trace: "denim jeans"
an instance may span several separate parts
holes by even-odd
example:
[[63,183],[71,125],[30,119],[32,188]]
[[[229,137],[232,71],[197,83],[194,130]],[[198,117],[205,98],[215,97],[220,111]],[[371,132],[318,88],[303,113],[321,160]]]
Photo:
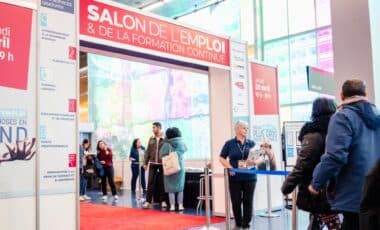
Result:
[[80,196],[82,196],[86,194],[87,184],[87,178],[85,177],[83,173],[83,169],[79,170],[81,171],[80,174]]

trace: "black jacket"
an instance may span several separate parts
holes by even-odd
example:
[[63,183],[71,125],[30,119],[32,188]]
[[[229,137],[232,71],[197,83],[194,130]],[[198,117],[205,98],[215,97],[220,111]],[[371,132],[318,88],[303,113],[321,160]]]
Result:
[[379,194],[380,190],[380,159],[374,168],[370,172],[366,177],[364,185],[362,197],[360,207],[360,230],[376,230],[380,229],[380,198]]
[[312,122],[306,123],[301,130],[299,138],[301,142],[301,150],[297,158],[296,165],[293,170],[288,176],[283,184],[281,189],[284,194],[290,194],[298,185],[297,208],[313,213],[327,213],[331,212],[330,206],[327,198],[325,188],[318,196],[314,196],[309,193],[308,188],[312,178],[312,174],[315,167],[320,161],[320,157],[324,153],[325,147],[325,139],[330,115],[325,117],[321,117]]

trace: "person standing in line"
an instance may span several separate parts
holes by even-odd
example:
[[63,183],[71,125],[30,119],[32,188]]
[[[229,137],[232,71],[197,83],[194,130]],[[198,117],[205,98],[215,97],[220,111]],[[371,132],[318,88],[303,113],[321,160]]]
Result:
[[131,188],[132,194],[136,194],[136,183],[139,176],[140,176],[141,186],[145,194],[146,189],[145,174],[144,166],[143,168],[142,162],[144,162],[145,149],[144,145],[143,147],[139,138],[135,138],[133,142],[131,149],[129,158],[131,162],[132,177],[131,184]]
[[185,182],[184,154],[187,150],[187,148],[182,137],[181,138],[181,133],[179,129],[175,127],[171,128],[167,129],[165,134],[166,138],[165,142],[162,147],[160,151],[160,158],[165,157],[163,156],[169,155],[170,152],[175,151],[178,156],[180,171],[172,175],[164,176],[164,182],[165,192],[169,194],[170,206],[170,211],[175,211],[175,196],[177,193],[178,211],[184,211],[183,200],[183,194]]
[[[232,204],[233,213],[235,218],[236,229],[249,229],[252,217],[254,193],[257,179],[255,174],[247,174],[230,172],[229,182],[229,186]],[[255,146],[255,141],[247,139],[248,127],[246,123],[238,120],[235,125],[235,138],[228,140],[223,147],[220,154],[220,163],[226,168],[233,168],[246,169],[251,166],[255,165],[255,161],[251,159],[248,159],[250,149]],[[243,213],[242,210],[242,204],[243,206]],[[229,158],[229,161],[226,159]]]
[[[167,208],[167,200],[168,200],[164,191],[163,180],[163,170],[162,163],[159,156],[159,152],[164,142],[164,138],[162,137],[161,128],[161,123],[157,122],[153,122],[152,127],[153,135],[149,140],[147,148],[145,155],[144,169],[147,170],[149,165],[148,187],[147,191],[146,202],[141,206],[145,209],[151,208],[151,202],[152,204],[154,192],[159,192],[159,194],[161,204],[161,208]],[[155,180],[158,180],[158,187],[155,188]]]
[[87,179],[85,175],[85,167],[87,163],[87,158],[90,145],[88,139],[84,139],[81,146],[80,147],[79,151],[80,155],[79,157],[80,167],[80,195],[79,199],[80,201],[91,200],[91,197],[90,197],[86,195],[87,185]]
[[302,210],[306,211],[310,213],[310,223],[308,229],[311,230],[322,230],[325,224],[329,230],[339,230],[341,222],[338,214],[332,211],[327,199],[327,195],[325,189],[317,196],[312,196],[307,188],[311,181],[314,168],[320,162],[320,158],[324,152],[325,148],[325,140],[327,133],[328,125],[331,117],[336,111],[336,104],[332,99],[324,98],[317,98],[313,103],[312,108],[311,121],[306,123],[302,128],[298,138],[301,143],[301,150],[299,155],[298,155],[296,164],[293,170],[287,177],[281,188],[283,194],[286,195],[290,193],[298,186],[297,207]]
[[374,166],[380,157],[380,116],[379,112],[374,105],[370,103],[366,97],[366,87],[364,82],[357,79],[345,81],[342,87],[341,98],[343,102],[338,108],[338,112],[332,116],[329,124],[326,142],[326,150],[322,157],[320,162],[316,167],[313,174],[313,178],[308,188],[312,194],[318,195],[321,190],[329,181],[328,188],[328,192],[330,203],[332,210],[343,213],[344,218],[342,225],[342,230],[355,230],[359,229],[359,220],[360,202],[363,190],[365,177]]
[[98,152],[97,157],[102,165],[103,166],[104,174],[101,178],[102,191],[103,195],[102,199],[103,201],[107,201],[107,179],[111,189],[112,195],[114,198],[114,200],[117,200],[118,198],[116,191],[116,187],[114,181],[114,173],[113,160],[113,156],[112,149],[106,146],[106,145],[101,139],[97,144],[97,150]]

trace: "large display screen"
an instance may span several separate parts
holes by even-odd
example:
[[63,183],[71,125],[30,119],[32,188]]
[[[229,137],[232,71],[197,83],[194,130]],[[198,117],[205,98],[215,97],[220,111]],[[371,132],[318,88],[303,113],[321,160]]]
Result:
[[159,121],[163,126],[163,132],[166,128],[175,126],[180,129],[188,147],[186,159],[201,159],[210,158],[209,100],[208,89],[208,77],[206,72],[198,72],[172,68],[93,54],[88,53],[88,75],[89,89],[88,93],[89,107],[89,120],[95,124],[95,138],[104,140],[107,144],[112,146],[116,159],[128,159],[130,148],[134,138],[140,138],[145,146],[152,135],[152,122]]

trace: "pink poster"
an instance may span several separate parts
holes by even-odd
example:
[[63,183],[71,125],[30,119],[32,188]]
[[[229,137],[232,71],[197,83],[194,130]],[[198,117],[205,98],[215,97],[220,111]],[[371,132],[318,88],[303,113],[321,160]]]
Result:
[[32,24],[32,10],[3,3],[0,3],[0,70],[1,68],[0,86],[24,90],[27,90],[28,84],[29,55],[30,53],[31,28]]
[[257,63],[251,63],[252,83],[253,94],[254,110],[254,115],[272,115],[279,114],[278,88],[277,77],[277,68]]

